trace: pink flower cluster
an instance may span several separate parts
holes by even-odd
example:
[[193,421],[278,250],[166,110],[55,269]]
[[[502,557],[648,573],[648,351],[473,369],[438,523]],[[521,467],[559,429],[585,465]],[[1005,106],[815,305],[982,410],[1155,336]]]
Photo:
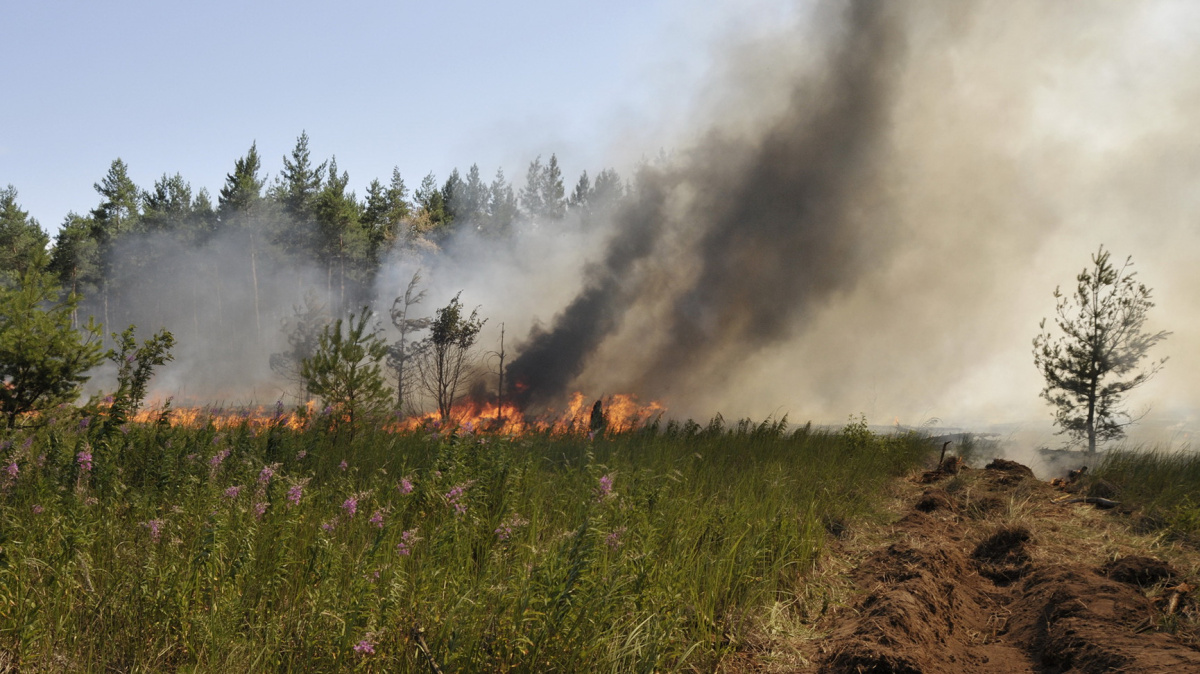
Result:
[[356,497],[352,496],[345,500],[341,507],[347,513],[349,517],[353,517],[356,514],[358,502]]
[[377,527],[382,529],[384,526],[384,513],[380,510],[376,510],[369,519],[369,522]]
[[614,479],[611,473],[600,478],[598,487],[596,490],[596,496],[597,500],[603,500],[610,497],[613,492],[613,487]]
[[239,485],[235,485],[227,488],[224,492],[224,497],[230,499],[237,499],[243,487]]
[[302,485],[297,484],[290,487],[287,493],[287,499],[294,505],[298,505],[302,497],[303,489]]
[[497,527],[494,531],[500,541],[507,541],[512,535],[514,530],[528,523],[528,521],[518,515],[518,514],[514,513]]
[[[230,454],[231,450],[227,448],[220,451],[212,457],[210,458],[209,463],[210,467],[215,470],[221,466],[224,460],[226,460]],[[214,437],[214,441],[218,440]]]
[[470,482],[455,486],[443,496],[447,499],[448,504],[454,508],[456,514],[461,515],[465,513],[467,509],[467,505],[461,500],[465,494],[466,490],[470,485]]
[[160,540],[161,534],[164,521],[160,519],[153,519],[142,524],[149,529],[152,541],[157,544]]
[[89,450],[85,449],[77,453],[77,462],[82,470],[85,472],[91,472],[93,465],[93,457]]
[[401,540],[397,545],[397,552],[399,555],[406,556],[410,555],[412,546],[419,540],[417,537],[417,529],[403,531],[401,535]]
[[414,488],[413,484],[408,477],[404,477],[406,478],[402,478],[398,486],[398,490],[402,495],[406,495],[412,492]]

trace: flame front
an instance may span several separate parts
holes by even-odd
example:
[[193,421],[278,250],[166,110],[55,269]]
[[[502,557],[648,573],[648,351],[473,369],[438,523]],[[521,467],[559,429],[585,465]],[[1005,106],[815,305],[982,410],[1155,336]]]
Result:
[[[561,413],[552,411],[533,419],[527,418],[523,412],[511,403],[465,401],[454,406],[450,415],[452,425],[476,432],[516,435],[531,432],[546,432],[563,435],[588,433],[593,430],[592,407],[583,393],[575,392]],[[317,403],[309,402],[305,407],[288,411],[280,405],[237,408],[185,407],[163,409],[153,406],[142,409],[131,419],[136,423],[156,423],[164,419],[171,425],[192,428],[203,427],[210,424],[219,429],[248,425],[253,428],[282,427],[302,431],[317,414]],[[666,410],[659,402],[641,404],[633,394],[616,394],[600,399],[604,428],[613,432],[623,432],[635,429],[655,419]],[[388,425],[386,429],[393,432],[416,431],[441,421],[437,412],[407,418]]]

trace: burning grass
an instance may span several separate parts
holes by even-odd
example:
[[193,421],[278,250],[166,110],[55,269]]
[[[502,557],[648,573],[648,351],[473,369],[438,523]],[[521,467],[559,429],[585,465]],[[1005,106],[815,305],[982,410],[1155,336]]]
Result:
[[594,434],[531,425],[511,435],[442,428],[400,429],[384,418],[348,434],[333,414],[268,410],[151,419],[116,429],[65,418],[32,433],[3,440],[0,496],[0,653],[23,670],[258,670],[477,671],[712,670],[741,645],[763,613],[797,595],[826,538],[827,521],[855,521],[889,478],[911,469],[931,449],[917,437],[878,438],[855,425],[848,433],[788,432],[785,424],[652,424],[629,430],[616,423]]

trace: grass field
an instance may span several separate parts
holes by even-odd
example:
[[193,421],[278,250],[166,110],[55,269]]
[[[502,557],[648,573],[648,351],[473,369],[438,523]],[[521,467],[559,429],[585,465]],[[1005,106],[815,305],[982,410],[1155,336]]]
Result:
[[912,468],[930,449],[916,436],[880,438],[858,422],[838,433],[787,431],[785,424],[668,424],[620,434],[500,437],[427,427],[417,432],[391,433],[367,423],[351,434],[328,417],[313,415],[298,430],[279,422],[181,426],[150,423],[113,428],[69,418],[5,439],[0,455],[0,655],[24,671],[585,671],[653,671],[712,668],[734,648],[767,609],[792,597],[832,526],[867,512],[881,483]]
[[1200,544],[1200,454],[1189,448],[1172,450],[1149,448],[1126,448],[1107,451],[1095,473],[1095,479],[1103,480],[1115,487],[1121,500],[1139,508],[1144,524],[1160,530],[1169,535]]

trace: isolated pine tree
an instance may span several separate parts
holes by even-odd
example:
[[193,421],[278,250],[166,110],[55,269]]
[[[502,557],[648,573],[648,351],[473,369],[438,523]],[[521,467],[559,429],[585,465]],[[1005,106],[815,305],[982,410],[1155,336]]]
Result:
[[315,353],[302,361],[301,372],[308,391],[345,416],[351,427],[365,414],[385,407],[390,398],[382,373],[381,362],[387,355],[387,345],[374,329],[368,330],[371,314],[365,306],[357,319],[353,313],[346,322],[339,318],[321,332]]
[[1047,382],[1040,396],[1055,407],[1055,423],[1062,433],[1087,442],[1088,452],[1095,452],[1098,442],[1121,438],[1132,419],[1120,405],[1125,394],[1149,380],[1165,362],[1165,357],[1138,373],[1139,365],[1151,348],[1170,334],[1164,331],[1149,333],[1144,330],[1148,310],[1153,307],[1150,289],[1135,280],[1130,257],[1119,269],[1111,263],[1109,253],[1102,246],[1092,258],[1092,266],[1082,270],[1076,279],[1077,287],[1072,296],[1066,296],[1057,287],[1054,293],[1057,302],[1055,323],[1061,334],[1056,337],[1046,330],[1045,318],[1040,325],[1042,332],[1033,341],[1035,363]]

